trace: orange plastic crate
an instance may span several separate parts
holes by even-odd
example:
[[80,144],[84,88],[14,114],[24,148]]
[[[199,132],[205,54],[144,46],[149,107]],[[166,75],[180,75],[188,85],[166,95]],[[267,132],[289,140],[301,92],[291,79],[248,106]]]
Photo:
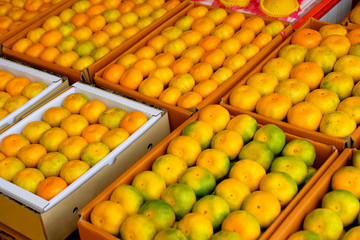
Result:
[[[120,239],[93,225],[90,221],[90,214],[95,205],[100,202],[109,199],[112,192],[116,187],[122,184],[131,184],[132,181],[135,175],[146,170],[150,170],[154,161],[160,156],[166,154],[167,147],[170,141],[177,136],[181,135],[182,129],[188,124],[199,119],[198,118],[199,112],[198,112],[172,132],[135,164],[124,173],[82,209],[78,212],[81,216],[78,222],[78,227],[81,239],[113,240]],[[309,181],[298,193],[292,201],[283,209],[281,213],[277,218],[261,236],[259,239],[262,240],[268,239],[290,212],[297,206],[299,202],[311,187],[311,186],[315,184],[320,177],[337,157],[339,152],[331,146],[309,140],[314,146],[316,150],[316,160],[313,166],[318,169],[314,176]],[[300,137],[294,135],[290,132],[286,132],[286,143],[294,139],[299,139]]]

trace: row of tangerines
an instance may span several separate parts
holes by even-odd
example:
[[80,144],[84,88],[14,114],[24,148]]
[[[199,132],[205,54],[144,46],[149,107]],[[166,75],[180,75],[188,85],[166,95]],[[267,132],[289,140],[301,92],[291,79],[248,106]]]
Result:
[[329,24],[321,27],[319,31],[307,28],[296,31],[292,37],[289,44],[280,49],[277,56],[266,62],[260,71],[249,77],[244,85],[238,85],[229,96],[229,104],[247,111],[252,111],[264,116],[270,117],[274,119],[286,121],[291,124],[337,137],[345,137],[352,133],[360,122],[360,82],[360,36],[360,28],[348,31],[344,26],[337,24]]
[[20,25],[29,20],[33,18],[42,12],[46,11],[48,9],[53,5],[57,4],[61,0],[3,0],[0,3],[0,36],[6,33],[15,29]]
[[272,124],[265,125],[259,128],[254,118],[244,114],[230,118],[229,112],[221,105],[208,105],[200,110],[198,119],[185,126],[180,135],[170,140],[165,153],[153,161],[151,169],[142,171],[134,175],[131,183],[117,186],[113,191],[109,199],[97,203],[90,214],[90,222],[106,231],[125,240],[130,239],[173,239],[177,235],[181,239],[197,240],[204,239],[234,239],[258,239],[263,231],[267,229],[295,196],[299,190],[313,175],[317,170],[312,166],[316,159],[316,151],[312,143],[304,139],[286,140],[286,134],[278,127]]
[[74,3],[72,6],[61,11],[59,15],[54,15],[47,18],[40,27],[30,30],[26,37],[20,39],[12,46],[12,50],[46,61],[55,63],[62,66],[78,70],[82,70],[101,58],[159,18],[175,7],[180,4],[179,0],[172,0],[165,2],[165,0],[137,1],[127,0],[128,1],[114,0],[81,0]]
[[127,112],[119,107],[108,108],[101,100],[89,100],[84,93],[71,93],[63,101],[62,106],[51,107],[44,112],[41,120],[29,122],[21,131],[4,137],[0,144],[1,157],[0,164],[0,177],[17,185],[47,200],[51,199],[112,151],[147,121],[147,116],[140,111]]
[[120,57],[117,62],[107,67],[102,74],[102,78],[108,81],[119,84],[132,90],[136,90],[144,95],[159,99],[167,103],[186,108],[195,106],[214,91],[217,87],[226,81],[251,59],[279,33],[284,29],[284,24],[278,20],[266,24],[263,18],[256,16],[246,18],[244,14],[239,12],[228,12],[221,8],[210,9],[204,6],[196,6],[188,11],[186,15],[178,19],[175,24],[167,27],[148,41],[145,46],[141,47],[133,53],[126,54]]
[[47,87],[46,83],[40,82],[31,82],[28,78],[21,76],[14,76],[11,72],[4,70],[0,70],[0,119],[2,119],[20,107]]
[[360,177],[360,165],[359,163],[360,151],[354,151],[349,165],[344,166],[336,170],[329,181],[329,191],[319,200],[319,204],[315,208],[308,212],[302,221],[302,229],[299,225],[299,231],[294,232],[288,239],[293,240],[298,239],[305,236],[309,239],[317,240],[318,239],[338,239],[347,240],[358,239],[360,235],[360,219],[359,215],[360,209],[360,205],[359,201],[360,195],[360,190],[357,179]]

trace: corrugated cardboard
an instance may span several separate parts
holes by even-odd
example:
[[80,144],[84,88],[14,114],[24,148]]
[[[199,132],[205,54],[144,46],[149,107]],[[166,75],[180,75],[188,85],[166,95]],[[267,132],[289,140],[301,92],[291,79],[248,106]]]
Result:
[[[122,184],[131,184],[132,181],[135,175],[146,170],[150,170],[153,163],[159,156],[166,154],[167,147],[170,141],[177,136],[181,135],[182,129],[191,122],[198,120],[199,111],[197,113],[181,125],[174,131],[160,142],[155,148],[150,151],[135,164],[124,173],[96,197],[79,212],[81,216],[78,222],[78,227],[81,239],[113,240],[120,239],[93,225],[90,221],[90,214],[95,205],[100,202],[109,199],[112,192],[116,187]],[[259,239],[264,240],[269,238],[271,234],[275,231],[282,221],[297,204],[304,195],[336,158],[338,155],[338,151],[331,146],[316,142],[310,141],[314,146],[316,150],[316,160],[313,166],[318,169],[315,175],[310,180],[298,193],[295,197],[281,213],[278,217],[262,235]],[[300,138],[287,132],[286,133],[286,141],[288,142],[293,139],[297,139]]]
[[80,209],[122,173],[126,170],[149,150],[154,146],[170,132],[167,112],[163,110],[145,105],[139,102],[116,95],[86,84],[80,83],[75,84],[33,112],[0,135],[0,141],[6,136],[15,133],[20,133],[24,126],[28,123],[32,121],[40,120],[43,114],[49,107],[60,106],[64,98],[70,94],[78,92],[86,94],[90,100],[101,100],[108,108],[115,107],[121,108],[128,112],[138,110],[143,112],[149,119],[143,126],[130,136],[121,144],[65,189],[49,201],[47,201],[11,183],[0,178],[0,221],[12,229],[31,239],[63,239],[73,232],[77,228],[76,223],[78,219],[77,211]]
[[[307,138],[327,144],[335,146],[340,152],[347,147],[360,147],[360,129],[358,128],[349,136],[345,138],[339,138],[315,131],[310,130],[287,123],[287,122],[278,120],[263,116],[254,112],[246,111],[236,107],[229,105],[229,97],[232,91],[230,91],[224,95],[220,104],[226,108],[232,114],[236,114],[245,113],[255,117],[260,124],[272,123],[294,134],[302,137]],[[290,43],[292,36],[287,39],[280,45],[271,53],[259,64],[240,81],[237,85],[245,85],[247,81],[252,75],[261,71],[266,62],[273,58],[276,58],[281,48]],[[321,26],[331,23],[324,22],[314,19],[310,19],[303,25],[299,29],[305,28],[309,28],[319,30]]]
[[189,4],[189,0],[182,0],[178,6],[171,10],[162,17],[153,22],[152,24],[142,30],[134,36],[110,52],[105,56],[87,68],[82,71],[75,70],[70,68],[63,67],[54,63],[50,63],[34,57],[28,56],[22,53],[16,52],[11,49],[12,45],[22,38],[26,36],[27,32],[41,26],[46,19],[50,16],[57,15],[63,10],[72,6],[77,0],[71,0],[66,2],[57,8],[48,15],[38,20],[34,23],[4,42],[3,47],[3,55],[29,64],[34,66],[67,76],[69,79],[71,84],[82,80],[87,82],[91,82],[91,78],[95,73],[109,62],[140,40],[145,36],[179,11]]
[[298,231],[302,230],[303,221],[306,215],[316,208],[321,206],[321,201],[324,195],[331,190],[330,185],[331,179],[334,173],[339,169],[350,164],[351,166],[352,156],[356,151],[355,149],[345,149],[339,156],[324,173],[312,187],[308,192],[287,217],[273,234],[269,240],[283,240],[287,239],[290,235]]

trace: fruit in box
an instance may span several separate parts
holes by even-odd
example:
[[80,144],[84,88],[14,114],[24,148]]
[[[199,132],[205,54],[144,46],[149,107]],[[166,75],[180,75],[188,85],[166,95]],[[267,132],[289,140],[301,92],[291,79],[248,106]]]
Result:
[[135,2],[129,1],[93,1],[81,0],[76,2],[70,7],[65,9],[57,15],[48,17],[41,26],[28,32],[27,36],[19,40],[13,45],[12,50],[49,62],[57,64],[61,66],[81,71],[103,57],[109,52],[120,45],[127,40],[177,6],[180,2],[173,0],[165,2],[164,0]]
[[329,190],[323,195],[315,209],[310,209],[308,214],[304,218],[302,222],[302,228],[292,234],[288,239],[296,239],[296,237],[306,233],[322,237],[322,239],[357,239],[358,235],[359,224],[358,219],[360,206],[359,199],[359,194],[357,184],[357,180],[360,172],[358,166],[359,151],[353,151],[353,154],[351,158],[350,165],[343,166],[336,170],[329,181]]
[[[240,131],[237,138],[241,138],[244,126],[251,126],[256,119],[248,115],[242,115],[236,116],[230,120],[227,110],[219,105],[209,105],[200,110],[199,118],[185,127],[181,135],[173,138],[168,146],[165,154],[154,159],[151,170],[144,170],[135,175],[131,184],[123,184],[116,186],[109,200],[126,207],[131,200],[137,198],[133,213],[125,219],[119,234],[112,234],[122,239],[127,239],[126,229],[130,227],[126,219],[133,221],[133,216],[142,216],[156,222],[167,223],[159,229],[160,225],[150,226],[148,230],[158,227],[156,232],[151,231],[149,239],[157,239],[171,229],[175,232],[179,231],[189,239],[212,239],[221,235],[228,230],[233,231],[234,239],[241,238],[259,239],[261,231],[266,230],[281,212],[284,207],[294,198],[305,182],[306,177],[311,177],[315,168],[310,169],[316,157],[314,146],[308,141],[304,139],[295,139],[286,143],[284,131],[274,125],[265,125],[247,134],[250,139],[243,147],[237,148],[236,159],[232,159],[222,150],[213,148],[213,145],[209,145],[201,151],[193,151],[192,146],[199,150],[203,136],[208,136],[207,127],[209,123],[217,127],[218,134],[227,131]],[[278,158],[284,158],[286,165],[278,167],[274,172],[270,167],[267,171],[258,161],[258,153],[265,149],[270,152],[269,166]],[[149,209],[148,205],[158,205],[153,202],[158,202],[159,206],[169,204],[175,213],[176,222],[169,218],[171,214],[159,213]],[[105,219],[96,212],[90,212],[91,223],[108,231],[99,224],[100,218],[105,225],[118,221],[109,218]],[[173,143],[183,139],[182,137],[190,138],[197,142],[188,140],[184,141],[188,147],[174,151]],[[241,151],[253,143],[263,144],[263,148],[256,147],[247,149],[248,154],[245,159],[241,159]],[[197,161],[186,164],[182,157],[194,155]],[[146,183],[139,184],[139,178],[144,179],[148,176]],[[195,132],[197,125],[200,129],[193,135],[189,134],[191,130]],[[141,230],[140,226],[133,226],[136,233]],[[144,236],[137,236],[133,235],[134,239],[143,239]],[[291,164],[293,169],[289,172],[287,168]],[[232,130],[225,130],[230,123]],[[273,146],[268,148],[273,142],[279,149]],[[206,159],[210,159],[210,164],[206,164]],[[294,179],[298,172],[302,175]],[[215,175],[221,171],[223,175]],[[109,201],[105,200],[97,204]]]
[[[246,18],[244,14],[237,12],[228,13],[224,9],[218,8],[210,9],[204,6],[196,6],[188,11],[186,15],[180,18],[171,26],[167,26],[157,35],[149,39],[145,46],[140,47],[132,53],[120,56],[117,62],[105,68],[101,77],[106,80],[165,102],[174,105],[184,108],[190,108],[195,106],[214,91],[250,60],[277,35],[284,29],[284,24],[280,21],[276,21],[266,24],[261,17],[255,16]],[[135,71],[134,69],[140,70],[142,74],[135,79],[129,79],[128,75]],[[174,88],[180,89],[181,93],[175,92]],[[154,80],[157,77],[163,84]],[[122,65],[122,68],[114,66]],[[161,73],[166,74],[164,78]],[[148,84],[149,80],[153,84]]]
[[[316,131],[337,137],[345,137],[351,135],[356,128],[357,111],[353,97],[357,95],[358,70],[353,63],[357,63],[360,59],[350,51],[359,40],[356,33],[358,29],[348,30],[343,26],[336,24],[328,24],[320,27],[319,31],[308,28],[304,28],[296,31],[292,36],[289,44],[282,47],[279,51],[278,56],[265,63],[260,72],[250,76],[245,84],[234,87],[229,96],[229,104],[247,111],[252,111],[264,116],[283,121],[305,129]],[[256,86],[259,81],[268,89],[265,93]],[[297,86],[294,81],[300,81],[306,84],[309,88]],[[246,87],[251,87],[253,91],[247,91],[247,96],[241,90]],[[270,81],[268,75],[277,79],[278,83],[274,87],[275,81]],[[348,119],[341,114],[346,112]]]
[[[88,170],[103,158],[139,128],[148,120],[146,115],[139,111],[127,112],[118,108],[107,108],[105,104],[98,100],[89,100],[84,93],[73,93],[64,98],[61,106],[50,107],[44,113],[41,121],[33,121],[26,124],[21,133],[5,136],[0,144],[2,158],[0,162],[0,177],[13,183],[47,200],[51,199]],[[99,123],[99,119],[110,126],[109,128],[105,125]],[[121,122],[116,118],[121,117]]]

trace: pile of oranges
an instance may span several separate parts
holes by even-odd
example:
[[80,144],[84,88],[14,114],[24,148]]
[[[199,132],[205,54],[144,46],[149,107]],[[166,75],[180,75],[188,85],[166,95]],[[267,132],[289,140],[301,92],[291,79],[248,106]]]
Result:
[[6,0],[0,2],[0,36],[14,29],[23,23],[31,19],[39,14],[43,12],[53,5],[57,4],[61,0],[18,0],[12,1]]
[[71,93],[63,101],[62,106],[55,106],[48,109],[43,113],[42,120],[29,122],[21,131],[4,137],[0,144],[1,157],[0,164],[0,177],[13,183],[47,200],[51,199],[107,155],[147,121],[147,116],[140,111],[127,112],[119,108],[108,108],[101,100],[89,100],[84,93]]
[[81,70],[89,66],[101,58],[159,18],[175,7],[180,3],[178,0],[173,0],[166,2],[163,0],[148,1],[139,3],[129,0],[125,1],[117,0],[106,0],[102,1],[94,0],[81,0],[76,2],[69,8],[64,9],[59,15],[50,16],[43,22],[42,26],[29,31],[26,37],[18,40],[12,47],[14,51],[68,68],[77,70]]
[[244,84],[236,86],[229,95],[229,104],[236,107],[278,120],[286,121],[291,124],[310,130],[316,131],[337,137],[345,137],[351,134],[360,122],[360,82],[360,72],[358,67],[360,63],[360,29],[347,30],[344,26],[337,24],[327,24],[322,26],[317,30],[309,28],[298,30],[294,33],[289,44],[282,47],[276,56],[265,63],[260,71],[249,77]]
[[11,72],[4,70],[0,70],[0,119],[2,119],[20,107],[47,87],[46,83],[40,82],[31,82],[28,78],[20,76],[14,76]]
[[210,8],[203,6],[196,6],[188,11],[186,15],[178,19],[175,24],[164,28],[161,33],[150,38],[146,44],[134,52],[120,56],[117,62],[108,66],[103,72],[101,78],[139,92],[147,96],[153,97],[172,105],[176,105],[183,108],[190,108],[195,106],[214,91],[252,58],[278,34],[285,28],[281,21],[276,21],[266,24],[263,18],[256,16],[246,18],[244,14],[237,12],[229,12],[220,8]]
[[165,153],[151,160],[151,169],[135,171],[130,184],[122,183],[113,189],[109,198],[98,202],[94,207],[90,215],[91,223],[122,239],[174,239],[170,236],[179,236],[175,239],[212,239],[213,235],[233,236],[234,238],[218,238],[222,239],[258,239],[263,231],[269,227],[316,171],[312,166],[316,159],[316,151],[312,143],[304,139],[294,139],[286,142],[286,134],[277,126],[270,124],[258,127],[257,122],[253,117],[243,114],[231,118],[229,112],[221,105],[208,105],[201,109],[197,120],[191,122],[182,129],[180,134],[174,137],[168,142]]

